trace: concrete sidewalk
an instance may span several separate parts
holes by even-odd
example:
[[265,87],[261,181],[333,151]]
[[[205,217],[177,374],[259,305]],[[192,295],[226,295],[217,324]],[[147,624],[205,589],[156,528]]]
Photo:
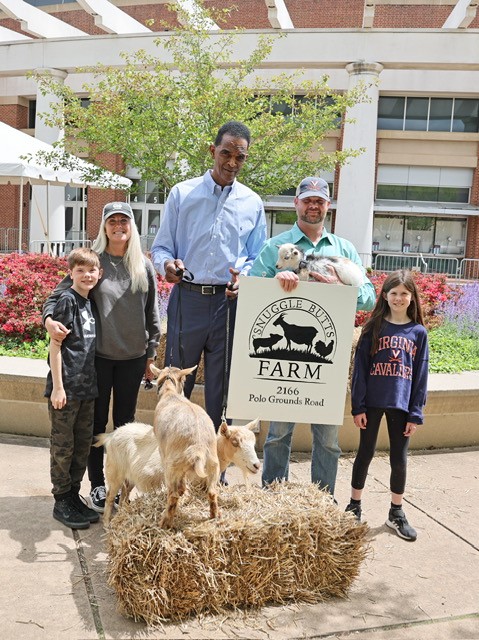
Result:
[[[402,540],[384,525],[389,505],[388,479],[389,467],[387,456],[379,455],[373,460],[363,501],[363,517],[369,524],[371,550],[347,599],[335,599],[314,605],[269,606],[259,611],[189,620],[180,625],[166,623],[163,628],[153,630],[117,614],[115,595],[105,582],[106,557],[101,522],[84,531],[71,531],[52,518],[53,501],[50,492],[48,439],[0,435],[0,586],[1,636],[2,640],[109,639],[250,639],[292,640],[302,638],[362,638],[410,640],[479,639],[479,450],[469,450],[414,454],[410,456],[406,510],[409,521],[418,531],[418,540],[412,543]],[[336,496],[342,509],[348,501],[352,458],[341,458]],[[305,455],[296,455],[291,465],[292,481],[309,481],[310,461]],[[230,482],[240,481],[233,467],[228,471]]]

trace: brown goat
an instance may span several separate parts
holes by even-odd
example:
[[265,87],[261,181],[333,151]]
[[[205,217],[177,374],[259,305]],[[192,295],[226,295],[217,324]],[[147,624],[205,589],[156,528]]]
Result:
[[150,364],[158,389],[158,402],[154,415],[154,431],[157,439],[164,472],[164,479],[167,490],[167,504],[159,525],[164,528],[170,527],[177,510],[178,500],[185,492],[187,478],[204,480],[210,507],[210,518],[216,518],[220,515],[217,501],[220,470],[214,426],[212,421],[202,407],[193,403],[183,395],[183,387],[186,376],[193,372],[196,367],[181,370],[175,367],[167,367],[161,370]]

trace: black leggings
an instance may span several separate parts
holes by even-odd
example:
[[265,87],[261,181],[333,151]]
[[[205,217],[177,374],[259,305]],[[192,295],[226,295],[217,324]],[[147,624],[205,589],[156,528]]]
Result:
[[[111,360],[97,356],[95,362],[97,374],[99,396],[95,399],[93,436],[105,432],[109,417],[110,397],[113,389],[113,402],[112,413],[113,425],[115,429],[120,426],[134,421],[137,402],[141,381],[145,372],[146,355],[130,360]],[[97,448],[92,446],[88,460],[88,474],[92,489],[105,484],[103,469],[103,447]]]
[[360,441],[357,455],[353,465],[352,480],[351,484],[354,489],[360,490],[364,489],[369,466],[374,455],[381,419],[384,413],[386,418],[390,444],[390,464],[391,468],[390,481],[390,489],[392,493],[402,495],[405,491],[407,463],[407,452],[410,438],[403,435],[407,421],[407,413],[401,410],[393,409],[369,408],[366,413],[367,419],[367,429],[360,429]]

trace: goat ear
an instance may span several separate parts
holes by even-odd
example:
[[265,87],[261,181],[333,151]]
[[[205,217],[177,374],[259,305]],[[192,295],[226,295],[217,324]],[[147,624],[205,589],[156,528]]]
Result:
[[194,366],[190,368],[180,370],[179,375],[182,379],[183,378],[191,374],[197,367],[197,365]]
[[155,378],[158,378],[159,374],[160,374],[161,370],[157,368],[154,364],[150,364],[150,369],[152,373],[153,373]]
[[254,432],[258,431],[259,421],[261,419],[257,418],[256,419],[250,422],[245,427]]
[[228,439],[230,438],[231,434],[231,433],[228,426],[226,422],[223,421],[220,426],[219,431],[222,436]]

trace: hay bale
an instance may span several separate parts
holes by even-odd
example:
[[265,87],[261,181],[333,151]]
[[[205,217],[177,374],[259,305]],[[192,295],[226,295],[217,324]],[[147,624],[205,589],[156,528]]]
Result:
[[181,620],[193,614],[218,613],[232,607],[260,607],[268,603],[283,603],[290,601],[317,602],[331,596],[344,597],[357,574],[366,553],[366,524],[358,525],[351,514],[340,511],[329,496],[311,484],[281,483],[266,491],[255,485],[250,488],[239,486],[223,488],[220,495],[221,521],[207,520],[208,509],[205,497],[195,491],[181,504],[174,530],[161,530],[158,525],[166,500],[165,491],[160,491],[142,496],[120,510],[111,523],[107,538],[109,584],[117,594],[119,612],[154,626],[168,619]]

